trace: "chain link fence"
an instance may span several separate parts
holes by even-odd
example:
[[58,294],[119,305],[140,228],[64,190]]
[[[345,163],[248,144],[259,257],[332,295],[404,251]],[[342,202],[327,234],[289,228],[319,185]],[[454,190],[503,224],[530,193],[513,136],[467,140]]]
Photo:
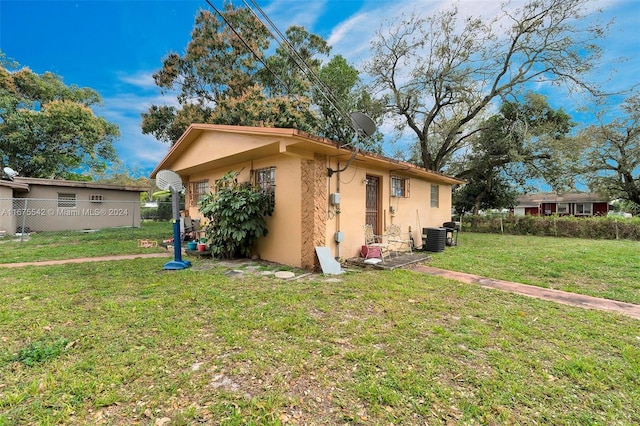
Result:
[[[143,203],[141,209],[141,220],[155,220],[168,221],[173,218],[172,203],[171,201],[161,201],[159,202],[147,203]],[[185,207],[184,202],[180,202],[179,205],[180,210],[184,210]]]
[[121,236],[134,238],[134,229],[141,228],[141,222],[145,220],[170,220],[172,215],[171,202],[165,202],[155,203],[150,206],[138,201],[101,200],[97,202],[88,200],[64,199],[8,198],[0,198],[0,237],[23,241],[28,240],[33,234],[54,234],[62,236],[81,233],[89,233],[109,229],[122,229]]

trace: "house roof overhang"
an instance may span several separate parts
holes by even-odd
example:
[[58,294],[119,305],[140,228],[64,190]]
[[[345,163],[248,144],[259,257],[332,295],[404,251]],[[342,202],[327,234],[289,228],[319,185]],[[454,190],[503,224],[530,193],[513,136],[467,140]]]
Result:
[[[292,155],[313,159],[314,155],[318,154],[347,161],[354,155],[354,150],[349,147],[342,146],[331,140],[313,135],[296,129],[202,124],[192,124],[188,128],[151,173],[150,177],[154,178],[161,169],[172,169],[175,163],[203,133],[208,132],[233,133],[270,138],[274,141],[267,143],[258,147],[209,161],[205,159],[200,163],[175,171],[180,175],[184,176],[216,167],[224,167],[250,160],[279,154]],[[449,184],[464,184],[466,181],[433,171],[405,162],[393,159],[371,152],[359,151],[353,160],[373,167],[401,175],[418,177],[438,183]]]
[[11,188],[14,192],[29,192],[29,185],[26,183],[14,180],[16,179],[15,177],[13,181],[7,180],[0,180],[0,186],[5,187]]

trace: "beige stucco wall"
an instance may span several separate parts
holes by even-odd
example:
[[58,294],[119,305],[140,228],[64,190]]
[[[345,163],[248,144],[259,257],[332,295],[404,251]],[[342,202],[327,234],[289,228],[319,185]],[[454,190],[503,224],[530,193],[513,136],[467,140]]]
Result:
[[242,134],[228,133],[222,134],[211,132],[203,132],[197,139],[193,141],[188,150],[178,157],[172,167],[173,170],[178,171],[197,165],[202,164],[203,160],[212,161],[259,148],[274,141],[265,137]]
[[[239,181],[246,182],[251,179],[251,171],[268,167],[276,167],[275,209],[272,217],[267,218],[269,234],[257,242],[256,253],[261,259],[316,270],[319,266],[314,247],[321,246],[328,247],[335,257],[344,259],[358,256],[364,239],[363,231],[366,215],[366,175],[377,176],[380,180],[380,202],[379,219],[381,233],[391,223],[399,224],[404,232],[412,231],[412,236],[417,246],[421,245],[422,228],[438,227],[451,219],[451,185],[439,183],[439,207],[430,207],[431,182],[427,180],[429,173],[412,165],[370,155],[359,155],[344,171],[328,176],[327,168],[338,170],[345,167],[351,155],[350,151],[340,150],[322,141],[294,135],[295,131],[290,129],[237,128],[229,126],[219,128],[203,126],[191,128],[157,168],[171,168],[179,173],[186,184],[208,179],[210,187],[228,171],[240,171]],[[391,174],[410,180],[409,197],[390,197]],[[339,206],[330,205],[330,193],[340,193],[341,201]],[[203,219],[196,206],[187,206],[189,215]],[[339,245],[334,238],[339,230],[344,239]],[[447,178],[433,175],[433,179],[451,181]]]
[[275,208],[273,215],[266,220],[269,231],[267,237],[258,242],[258,252],[261,258],[293,266],[301,266],[302,233],[301,212],[301,194],[300,190],[301,174],[301,159],[287,156],[280,156],[254,162],[254,169],[276,166]]
[[[341,201],[339,210],[327,204],[328,213],[326,246],[330,247],[335,256],[343,259],[358,256],[364,240],[363,230],[366,209],[365,202],[366,179],[367,175],[380,177],[380,225],[383,232],[391,222],[400,225],[403,232],[409,232],[409,226],[416,246],[421,246],[421,228],[432,227],[440,227],[443,223],[451,220],[451,185],[439,184],[439,208],[430,208],[431,182],[398,173],[392,174],[409,179],[410,184],[409,197],[390,197],[391,172],[369,168],[355,162],[346,170],[333,176],[330,183],[331,192],[341,192]],[[344,232],[344,241],[338,245],[334,240],[335,231]],[[332,160],[331,167],[338,171],[337,160]],[[344,167],[344,159],[339,167]],[[391,205],[394,209],[394,214],[390,210]]]
[[[276,166],[275,210],[272,217],[267,218],[269,234],[257,242],[256,253],[262,259],[308,269],[317,269],[319,265],[315,253],[315,246],[329,247],[334,256],[344,259],[358,256],[363,242],[363,226],[365,222],[365,181],[367,174],[380,177],[380,221],[383,230],[390,223],[399,224],[404,232],[408,232],[410,227],[417,246],[421,246],[421,228],[438,227],[451,219],[451,185],[439,184],[439,208],[430,208],[431,182],[414,177],[404,176],[410,178],[410,194],[407,198],[389,197],[391,172],[366,167],[355,162],[344,172],[334,174],[330,179],[327,175],[327,166],[337,170],[344,167],[346,160],[340,161],[316,154],[311,160],[308,156],[280,155],[239,163],[235,165],[190,175],[185,181],[190,182],[208,179],[210,187],[228,171],[241,171],[238,177],[239,182],[249,182],[252,170]],[[329,194],[339,192],[341,197],[339,208],[329,204]],[[196,207],[188,207],[190,216],[203,218]],[[337,230],[344,234],[344,241],[338,245],[334,239]],[[389,213],[391,204],[394,208],[394,214]]]
[[[251,171],[269,167],[276,167],[275,178],[275,207],[273,215],[266,218],[269,234],[265,237],[260,239],[256,248],[256,252],[262,259],[298,267],[302,266],[302,224],[301,220],[302,210],[301,178],[302,172],[301,159],[294,156],[279,155],[241,163],[231,166],[208,171],[188,176],[188,182],[193,182],[208,179],[210,187],[225,174],[230,171],[240,171],[238,182],[250,182]],[[201,218],[204,226],[206,220],[200,213],[197,207],[191,206],[187,208],[191,217]]]

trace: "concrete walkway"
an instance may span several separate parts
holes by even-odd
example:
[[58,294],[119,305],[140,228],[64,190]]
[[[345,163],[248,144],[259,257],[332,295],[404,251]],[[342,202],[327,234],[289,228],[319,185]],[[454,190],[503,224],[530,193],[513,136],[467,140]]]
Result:
[[[412,270],[430,275],[437,276],[470,284],[475,284],[487,288],[495,289],[568,305],[585,308],[617,312],[631,317],[640,320],[640,305],[583,295],[562,291],[483,277],[476,275],[440,269],[422,265],[412,266]],[[150,253],[84,258],[32,262],[10,263],[0,264],[0,268],[7,268],[31,266],[59,265],[63,264],[121,260],[143,258],[161,258],[173,256],[173,252],[163,252],[159,253]]]
[[568,292],[505,281],[487,278],[471,274],[464,273],[440,269],[423,265],[419,265],[411,269],[419,272],[454,280],[466,283],[479,285],[486,288],[491,288],[568,305],[589,309],[593,309],[617,312],[640,320],[640,305],[572,293]]
[[77,263],[96,262],[105,261],[122,260],[142,258],[151,258],[168,257],[173,256],[173,251],[169,252],[153,253],[145,253],[124,255],[106,256],[98,257],[80,258],[56,260],[31,262],[5,263],[0,264],[0,268],[7,268],[31,266],[42,266],[57,265],[73,263]]

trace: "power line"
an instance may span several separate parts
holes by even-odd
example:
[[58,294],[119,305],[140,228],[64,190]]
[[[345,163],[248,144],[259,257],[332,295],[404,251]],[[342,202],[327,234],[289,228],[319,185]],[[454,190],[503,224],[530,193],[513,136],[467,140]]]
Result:
[[[358,123],[354,123],[353,117],[345,112],[340,105],[340,103],[331,90],[320,78],[308,63],[304,60],[285,36],[256,2],[255,0],[250,0],[255,7],[278,35],[278,38],[273,32],[262,20],[245,0],[243,0],[244,4],[257,20],[262,24],[272,37],[280,46],[284,47],[285,52],[300,70],[309,80],[311,84],[317,86],[321,95],[326,99],[330,106],[335,109],[340,117],[348,123],[356,132],[356,144],[359,136],[362,136],[362,129],[356,128]],[[253,55],[264,67],[282,86],[287,91],[288,86],[266,63],[250,46],[241,35],[218,9],[214,6],[210,0],[206,0],[210,7],[217,13],[236,36]],[[352,141],[343,145],[352,145]]]
[[272,36],[281,46],[284,44],[285,50],[289,56],[310,81],[318,86],[322,95],[337,112],[341,115],[343,119],[350,121],[350,118],[341,107],[339,102],[333,94],[329,87],[323,82],[308,63],[300,55],[286,37],[258,4],[255,0],[251,0],[251,2],[278,35],[281,41],[279,41],[273,33],[248,4],[246,0],[242,0],[245,4],[263,26],[269,31]]
[[286,87],[285,83],[280,79],[278,75],[273,72],[269,67],[255,51],[235,29],[222,13],[214,6],[210,0],[205,0],[209,5],[222,19],[231,30],[236,36],[258,61],[264,66],[267,71],[271,74],[285,87]]

